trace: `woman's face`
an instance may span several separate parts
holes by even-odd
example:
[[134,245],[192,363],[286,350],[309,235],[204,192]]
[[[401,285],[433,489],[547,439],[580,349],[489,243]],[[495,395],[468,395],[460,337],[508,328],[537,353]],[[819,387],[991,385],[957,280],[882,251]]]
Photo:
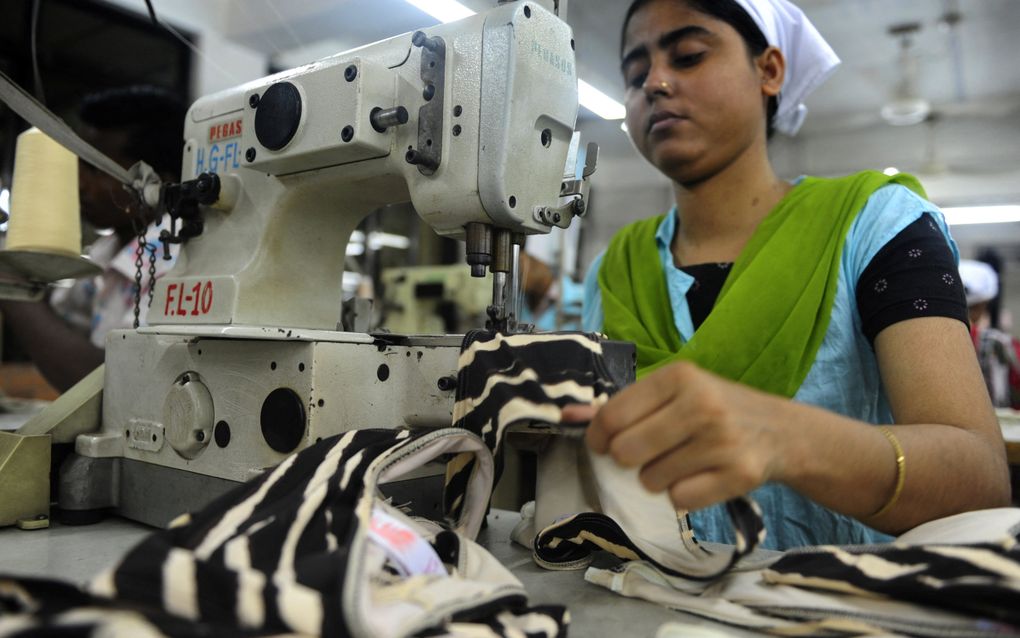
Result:
[[691,9],[680,0],[654,0],[634,14],[626,28],[623,51],[622,68],[626,86],[626,121],[629,134],[640,153],[668,177],[681,184],[697,183],[717,173],[729,165],[754,143],[765,143],[763,72],[749,54],[742,37],[727,23]]

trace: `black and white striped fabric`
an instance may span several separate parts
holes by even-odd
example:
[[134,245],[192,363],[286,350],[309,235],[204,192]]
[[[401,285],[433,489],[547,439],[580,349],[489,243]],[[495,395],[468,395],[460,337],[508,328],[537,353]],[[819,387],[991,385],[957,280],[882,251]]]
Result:
[[[726,504],[738,543],[730,550],[709,550],[695,539],[686,512],[675,512],[663,494],[654,498],[637,485],[636,476],[627,476],[605,457],[587,459],[597,470],[588,474],[568,467],[563,480],[589,482],[580,491],[600,494],[599,503],[564,502],[555,522],[538,532],[533,547],[536,563],[550,569],[578,569],[589,565],[592,551],[605,550],[624,560],[650,560],[667,574],[708,582],[727,572],[764,539],[765,529],[759,507],[749,498],[734,499]],[[507,335],[478,331],[466,335],[460,359],[454,425],[480,435],[496,457],[497,478],[501,462],[501,445],[507,431],[514,427],[538,427],[579,439],[586,425],[561,424],[561,408],[574,403],[602,405],[618,388],[605,363],[600,336],[581,333],[563,333]],[[473,460],[465,456],[448,465],[446,503],[448,511],[455,516],[460,510],[460,488],[471,471]],[[640,500],[646,502],[665,523],[652,534],[634,514]],[[555,500],[562,485],[557,485],[555,491],[539,492],[536,500]],[[578,455],[589,453],[578,439]]]
[[1014,625],[1013,633],[1020,632],[1020,536],[1014,534],[996,542],[961,545],[928,544],[919,546],[896,544],[877,546],[821,547],[788,552],[763,573],[764,582],[846,594],[866,595],[910,602]]
[[[463,430],[451,428],[414,435],[405,430],[355,430],[320,442],[283,461],[278,467],[214,502],[197,514],[182,517],[168,529],[152,534],[130,552],[116,568],[94,580],[91,597],[51,583],[0,580],[0,636],[70,635],[81,636],[259,636],[285,634],[308,636],[407,636],[418,635],[551,637],[565,635],[567,617],[564,607],[528,608],[526,593],[515,577],[472,540],[480,528],[492,485],[491,455],[478,437]],[[448,453],[476,456],[462,495],[464,507],[449,531],[409,518],[380,498],[377,487]],[[379,515],[395,525],[401,544],[422,538],[441,563],[437,572],[405,573],[373,536]]]
[[712,584],[709,590],[691,591],[686,580],[670,578],[646,561],[632,561],[604,568],[588,568],[584,579],[626,597],[638,598],[729,625],[782,636],[906,635],[928,638],[1020,637],[1020,508],[1000,508],[969,512],[931,521],[907,532],[889,544],[858,546],[829,546],[802,548],[764,557],[758,568],[733,570]]
[[[572,403],[603,404],[619,386],[607,370],[599,337],[585,334],[505,335],[477,332],[466,336],[460,360],[453,428],[415,433],[405,430],[356,430],[321,441],[194,514],[183,517],[166,530],[154,533],[126,555],[120,564],[94,581],[90,595],[52,582],[0,578],[0,636],[66,635],[71,636],[260,636],[282,634],[317,636],[407,636],[416,635],[553,637],[564,634],[568,617],[562,607],[529,607],[521,583],[473,540],[481,525],[499,465],[501,446],[511,426],[552,428],[593,471],[562,464],[566,476],[596,496],[594,505],[558,500],[557,489],[543,495],[562,510],[533,540],[535,560],[553,569],[584,567],[595,549],[606,550],[625,560],[644,560],[670,575],[703,581],[722,575],[757,546],[765,532],[754,502],[738,498],[727,504],[739,542],[735,548],[709,550],[693,537],[685,512],[675,512],[664,497],[656,500],[605,457],[591,456],[581,439],[585,425],[560,424],[561,408]],[[382,500],[376,487],[438,458],[449,458],[444,496],[447,525],[442,527],[408,517]],[[396,523],[399,532],[424,540],[441,564],[440,573],[407,573],[372,535],[377,515]],[[666,522],[650,532],[641,522],[651,517]]]

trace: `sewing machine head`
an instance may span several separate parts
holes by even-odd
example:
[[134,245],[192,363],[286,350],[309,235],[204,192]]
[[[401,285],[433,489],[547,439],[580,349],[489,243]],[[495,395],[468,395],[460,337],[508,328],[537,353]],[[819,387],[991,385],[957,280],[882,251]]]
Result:
[[[492,328],[513,330],[515,316],[510,304],[515,257],[522,236],[566,225],[583,210],[588,177],[596,154],[589,148],[579,175],[574,125],[579,102],[570,27],[535,1],[517,1],[458,22],[400,36],[202,98],[191,107],[186,122],[183,182],[158,188],[159,199],[174,218],[163,239],[182,244],[175,267],[157,282],[146,328],[111,332],[107,342],[100,428],[75,437],[75,454],[61,473],[60,503],[65,512],[113,508],[125,516],[160,526],[284,460],[288,454],[329,436],[365,427],[447,428],[451,423],[461,339],[454,335],[368,335],[341,319],[341,289],[346,243],[363,218],[381,207],[409,204],[439,234],[465,240],[472,274],[493,273],[493,303],[488,312]],[[441,467],[407,482],[405,499],[436,512],[420,483],[442,477]]]
[[385,40],[197,100],[188,113],[182,187],[168,193],[171,213],[181,218],[163,234],[168,241],[184,243],[175,269],[157,284],[148,320],[151,325],[178,324],[272,326],[333,330],[340,328],[341,284],[347,238],[365,216],[384,206],[408,203],[438,234],[467,241],[466,258],[474,276],[494,272],[491,323],[501,330],[512,326],[515,316],[509,305],[518,249],[525,235],[568,226],[574,215],[584,213],[587,175],[594,169],[595,150],[587,152],[585,171],[576,171],[577,141],[574,131],[578,105],[573,43],[569,26],[538,3],[520,1],[456,22]]

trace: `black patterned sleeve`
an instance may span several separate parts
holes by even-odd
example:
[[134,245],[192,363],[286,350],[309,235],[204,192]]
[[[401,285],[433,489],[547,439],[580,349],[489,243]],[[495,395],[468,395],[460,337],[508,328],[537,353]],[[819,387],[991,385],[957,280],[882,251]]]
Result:
[[895,323],[913,318],[935,316],[953,318],[968,324],[968,315],[964,292],[954,257],[944,236],[929,214],[925,214],[894,237],[876,254],[865,269],[857,283],[856,296],[863,332],[873,347],[875,337],[885,328]]

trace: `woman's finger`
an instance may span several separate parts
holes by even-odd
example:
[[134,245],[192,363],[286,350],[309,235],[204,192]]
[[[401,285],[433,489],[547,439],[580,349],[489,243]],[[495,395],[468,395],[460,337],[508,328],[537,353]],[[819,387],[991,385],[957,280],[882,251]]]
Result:
[[572,404],[564,407],[561,412],[561,420],[565,423],[579,423],[590,422],[595,416],[598,411],[597,406],[586,404]]
[[685,391],[686,386],[701,373],[696,365],[686,362],[679,362],[657,370],[612,397],[598,412],[588,429],[586,436],[589,447],[598,454],[607,452],[611,440],[620,433],[640,422],[674,400]]

